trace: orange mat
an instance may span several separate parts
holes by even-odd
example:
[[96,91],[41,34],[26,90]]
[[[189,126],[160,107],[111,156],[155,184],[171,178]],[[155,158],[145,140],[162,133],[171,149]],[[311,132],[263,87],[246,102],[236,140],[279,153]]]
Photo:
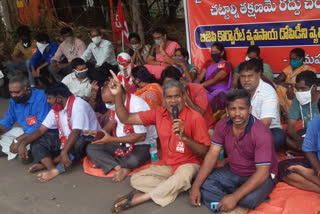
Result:
[[290,186],[283,182],[279,182],[276,187],[270,195],[271,200],[267,202],[261,204],[258,208],[253,211],[250,211],[249,214],[317,214],[320,210],[320,194],[300,190],[294,187]]
[[[93,168],[94,163],[86,156],[83,160],[83,166],[84,172],[90,175],[100,177],[112,177],[116,171],[114,170],[110,171],[107,175],[99,168]],[[133,170],[129,175],[131,175],[143,170],[150,167],[151,165],[151,163],[148,163],[138,168]]]

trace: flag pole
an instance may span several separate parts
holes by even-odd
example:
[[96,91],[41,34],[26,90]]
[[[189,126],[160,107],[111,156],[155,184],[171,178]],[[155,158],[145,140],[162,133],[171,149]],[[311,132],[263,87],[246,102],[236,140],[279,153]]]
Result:
[[116,53],[115,53],[117,56],[117,41],[115,33],[115,25],[114,20],[113,5],[112,0],[109,0],[110,10],[111,19],[112,25],[113,41],[114,45],[114,49]]
[[122,30],[122,52],[124,52],[124,35]]

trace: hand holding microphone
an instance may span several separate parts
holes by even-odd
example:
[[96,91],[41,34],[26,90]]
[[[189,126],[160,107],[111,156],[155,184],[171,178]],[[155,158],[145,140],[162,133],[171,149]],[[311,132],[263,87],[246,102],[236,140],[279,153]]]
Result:
[[[172,108],[172,112],[174,121],[174,123],[178,123],[174,120],[180,119],[178,118],[179,112],[179,108],[177,106],[173,106]],[[180,135],[180,131],[178,130],[176,130],[175,133],[175,134],[178,138]],[[175,127],[175,126],[172,128],[177,129]]]

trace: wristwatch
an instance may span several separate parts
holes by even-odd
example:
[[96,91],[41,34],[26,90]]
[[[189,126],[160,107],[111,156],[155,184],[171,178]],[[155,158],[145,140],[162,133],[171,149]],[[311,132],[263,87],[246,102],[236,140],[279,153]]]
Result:
[[15,139],[12,141],[16,144],[19,143],[17,139]]

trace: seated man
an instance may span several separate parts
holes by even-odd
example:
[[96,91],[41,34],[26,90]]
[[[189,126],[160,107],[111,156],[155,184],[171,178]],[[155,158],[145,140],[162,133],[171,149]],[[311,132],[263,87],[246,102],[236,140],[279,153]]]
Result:
[[28,26],[21,26],[16,30],[17,34],[20,39],[20,40],[16,45],[12,54],[12,61],[10,61],[5,65],[6,69],[5,68],[8,80],[9,79],[16,75],[18,75],[17,74],[16,70],[20,70],[28,74],[29,83],[31,84],[31,88],[35,86],[34,78],[33,78],[29,64],[30,60],[32,57],[37,48],[35,40],[32,40],[31,36],[31,32]]
[[[55,85],[51,86],[46,90],[48,102],[52,105],[52,109],[47,116],[40,127],[30,135],[28,137],[24,138],[19,147],[19,156],[22,158],[26,158],[26,153],[25,149],[27,145],[32,143],[31,148],[35,164],[30,169],[31,172],[47,169],[47,171],[38,174],[38,180],[41,182],[45,182],[54,178],[64,171],[66,167],[70,167],[73,161],[82,158],[86,155],[86,146],[91,142],[92,138],[91,136],[84,136],[82,130],[94,130],[98,131],[101,129],[94,112],[87,102],[78,97],[75,97],[63,83],[58,83]],[[48,129],[58,129],[59,133],[47,132]]]
[[265,82],[261,78],[263,67],[262,60],[258,59],[251,59],[241,64],[239,69],[240,71],[240,81],[241,85],[244,89],[248,90],[251,96],[252,115],[256,117],[269,127],[272,133],[276,150],[276,151],[285,144],[285,135],[282,128],[280,121],[279,107],[279,103],[277,94],[273,87]]
[[50,68],[54,74],[55,73],[57,78],[60,80],[65,76],[70,73],[71,73],[71,67],[70,65],[72,60],[79,57],[83,54],[86,49],[86,46],[84,42],[78,38],[74,37],[72,29],[69,27],[65,27],[61,29],[60,33],[63,38],[64,41],[60,44],[58,49],[54,56],[51,60],[50,67]]
[[[289,112],[287,124],[287,135],[286,142],[288,147],[293,150],[293,154],[297,154],[296,152],[300,153],[302,150],[302,146],[305,133],[307,127],[309,123],[315,116],[319,114],[319,110],[317,105],[320,97],[320,93],[317,90],[317,79],[316,74],[312,71],[304,71],[297,75],[296,80],[295,89],[296,87],[296,98],[292,102]],[[302,118],[303,125],[303,129],[297,132],[296,129],[297,121]]]
[[92,41],[89,45],[86,50],[82,55],[81,58],[86,62],[88,62],[92,57],[93,56],[94,57],[96,62],[95,67],[99,67],[105,62],[106,62],[112,65],[116,65],[117,63],[113,46],[111,42],[107,40],[102,39],[101,33],[100,30],[96,29],[92,29],[90,33],[90,37]]
[[174,80],[179,81],[183,83],[185,88],[185,97],[186,103],[189,107],[198,112],[203,116],[207,124],[208,129],[210,138],[212,138],[213,132],[214,121],[211,106],[209,103],[207,94],[205,89],[200,84],[190,83],[183,81],[182,76],[178,69],[172,66],[170,66],[163,70],[163,71],[161,75],[161,79],[162,85],[171,80]]
[[320,195],[320,137],[320,116],[318,115],[312,119],[308,125],[305,137],[303,143],[302,150],[305,155],[304,159],[299,158],[295,159],[289,159],[279,162],[279,179],[287,183],[292,186],[296,187],[303,190],[319,193]]
[[[0,122],[0,132],[1,136],[0,145],[0,152],[3,152],[8,155],[9,160],[15,158],[18,152],[18,148],[24,138],[33,133],[41,124],[47,115],[50,109],[50,106],[47,102],[46,96],[43,90],[35,89],[36,88],[31,89],[28,80],[23,76],[15,76],[10,79],[9,84],[9,90],[11,98],[8,111]],[[23,128],[17,127],[12,128],[17,121]]]
[[[123,104],[123,99],[121,85],[113,73],[114,78],[109,85],[110,91],[115,97],[116,113],[122,123],[126,124],[150,126],[155,124],[159,136],[162,153],[162,157],[159,162],[149,168],[135,174],[131,178],[131,184],[133,188],[142,192],[135,191],[129,194],[114,204],[113,211],[116,212],[135,206],[151,199],[158,205],[165,206],[173,202],[180,193],[187,190],[191,187],[191,180],[197,173],[202,159],[207,152],[210,141],[206,124],[202,116],[197,112],[185,105],[184,92],[184,88],[183,84],[177,81],[170,81],[163,85],[163,93],[164,107],[160,107],[152,110],[134,113],[129,113]],[[178,112],[172,110],[173,107],[178,109]]]
[[[248,209],[254,209],[260,205],[268,196],[272,191],[276,184],[276,177],[278,169],[278,165],[274,148],[272,136],[270,131],[262,122],[251,115],[250,95],[247,91],[242,89],[229,92],[226,102],[226,109],[229,116],[219,121],[216,126],[211,146],[201,167],[190,193],[190,203],[195,206],[200,206],[201,196],[205,205],[214,212],[215,210],[211,204],[216,202],[218,204],[217,211],[232,213],[247,213]],[[218,169],[214,169],[220,152],[223,148],[226,150],[229,160],[229,165]]]
[[133,82],[131,72],[133,64],[131,62],[131,58],[129,54],[125,53],[121,53],[117,56],[117,60],[119,71],[117,75],[118,78],[124,88],[128,91],[133,94],[136,92],[137,88]]
[[[113,168],[117,171],[112,178],[113,182],[120,182],[125,179],[132,169],[139,167],[147,161],[150,157],[149,151],[151,142],[156,145],[157,133],[155,127],[153,126],[146,127],[142,125],[126,125],[121,123],[118,117],[115,113],[115,109],[114,100],[108,87],[103,87],[101,96],[107,107],[110,111],[109,117],[110,119],[103,130],[104,136],[102,139],[94,142],[87,147],[87,154],[97,167],[101,168],[105,174],[109,173]],[[142,99],[123,90],[122,95],[123,105],[125,105],[128,112],[137,112],[150,110],[148,104]],[[116,131],[112,133],[114,129]]]
[[91,95],[91,84],[89,78],[87,77],[88,73],[88,69],[86,63],[80,58],[76,58],[71,61],[71,63],[72,73],[67,75],[62,81],[69,89],[73,95],[80,97],[88,102]]
[[[41,80],[45,82],[46,85],[49,85],[49,82],[44,79],[43,76],[45,72],[52,72],[48,68],[49,63],[50,65],[51,59],[55,54],[59,46],[60,45],[54,42],[50,42],[49,36],[45,33],[39,33],[36,37],[37,43],[37,50],[33,56],[30,62],[31,70],[32,70],[32,74],[34,78],[40,78],[41,76]],[[55,73],[51,73],[51,74],[55,80],[55,81],[59,81],[59,78],[57,78]]]

